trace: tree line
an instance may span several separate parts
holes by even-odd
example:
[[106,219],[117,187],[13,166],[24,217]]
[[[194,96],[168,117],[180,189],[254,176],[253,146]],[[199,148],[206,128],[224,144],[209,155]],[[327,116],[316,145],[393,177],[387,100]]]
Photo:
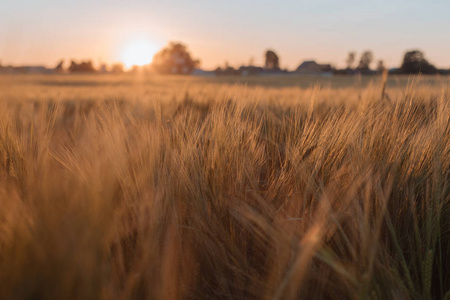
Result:
[[[199,66],[200,61],[197,59],[193,59],[185,44],[172,42],[154,56],[153,65],[156,71],[165,74],[190,74],[193,70]],[[450,70],[438,69],[426,59],[423,52],[415,49],[405,52],[402,62],[399,68],[390,69],[390,73],[397,74],[450,74]],[[378,61],[376,69],[370,69],[374,56],[372,51],[364,51],[361,55],[358,63],[355,67],[356,57],[356,52],[350,52],[346,60],[348,66],[344,69],[331,69],[334,74],[375,74],[383,72],[386,69],[382,60]],[[264,72],[289,72],[280,68],[280,59],[278,54],[273,50],[270,49],[265,51],[264,58],[264,66],[253,66],[252,59],[248,66],[242,66],[236,69],[226,64],[224,68],[219,67],[215,70],[216,74],[238,74],[240,70],[245,70],[251,73]]]
[[[200,66],[200,59],[194,59],[190,52],[185,44],[178,42],[170,42],[169,44],[154,55],[152,63],[149,65],[140,67],[134,66],[130,72],[135,72],[141,70],[163,74],[191,74]],[[264,52],[264,66],[255,66],[252,58],[249,64],[235,68],[226,63],[224,67],[219,67],[215,69],[214,73],[218,75],[234,75],[270,73],[289,73],[289,71],[280,69],[280,56],[273,50],[269,49]],[[356,52],[349,52],[346,60],[346,68],[342,69],[338,69],[334,68],[329,65],[316,65],[321,66],[327,66],[329,72],[334,74],[345,75],[360,74],[367,75],[380,73],[385,70],[384,62],[379,60],[375,69],[370,69],[374,59],[374,54],[370,51],[363,51],[358,62]],[[419,50],[410,50],[405,53],[401,64],[399,68],[390,69],[389,72],[393,74],[450,74],[450,70],[438,69],[426,59],[423,52]],[[119,63],[108,66],[104,63],[97,70],[91,60],[79,62],[71,61],[68,68],[64,70],[64,61],[59,62],[55,68],[55,72],[88,73],[100,72],[107,73],[121,73],[125,72],[123,65]]]
[[[419,50],[411,50],[406,52],[405,52],[401,66],[398,68],[391,70],[391,73],[398,74],[416,74],[420,73],[424,74],[428,74],[449,73],[450,70],[439,70],[426,59],[423,52]],[[375,70],[371,70],[370,66],[373,61],[373,53],[370,51],[366,51],[362,53],[362,54],[358,64],[355,69],[354,64],[356,60],[356,52],[349,52],[347,59],[346,58],[347,67],[344,71],[348,73],[354,71],[364,74],[369,73],[375,71],[379,73],[385,70],[383,59],[378,61],[377,66]]]

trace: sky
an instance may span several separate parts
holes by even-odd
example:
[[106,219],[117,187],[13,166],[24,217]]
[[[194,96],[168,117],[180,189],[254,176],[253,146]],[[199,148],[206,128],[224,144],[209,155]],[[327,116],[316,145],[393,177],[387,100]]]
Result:
[[418,49],[423,51],[427,60],[441,68],[450,68],[450,1],[416,0],[366,1],[328,0],[289,1],[245,0],[199,0],[195,1],[173,0],[158,1],[148,0],[79,0],[75,1],[61,0],[0,0],[0,64],[55,66],[60,59],[75,60],[92,59],[95,64],[123,62],[124,52],[139,41],[150,44],[150,56],[171,41],[179,41],[187,45],[193,57],[200,59],[202,69],[212,69],[225,64],[236,66],[253,62],[257,65],[263,65],[265,50],[272,49],[279,55],[281,68],[295,69],[303,60],[315,60],[320,63],[330,63],[337,67],[344,67],[348,51],[356,51],[358,60],[362,51],[371,50],[374,54],[373,69],[381,58],[388,67],[400,66],[405,50]]

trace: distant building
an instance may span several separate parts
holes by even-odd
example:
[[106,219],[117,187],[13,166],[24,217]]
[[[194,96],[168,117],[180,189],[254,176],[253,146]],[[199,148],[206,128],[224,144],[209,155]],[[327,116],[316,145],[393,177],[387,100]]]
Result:
[[54,69],[49,69],[43,66],[2,66],[4,67],[0,67],[0,73],[5,74],[49,74],[54,73]]
[[319,64],[316,62],[312,60],[308,61],[305,61],[301,64],[299,66],[296,70],[296,73],[308,75],[327,75],[331,76],[333,72],[333,67],[329,64]]
[[267,76],[286,75],[289,73],[287,70],[275,69],[265,69],[261,67],[255,66],[250,66],[241,66],[237,69],[233,69],[235,68],[229,66],[224,69],[220,68],[221,67],[218,68],[214,71],[216,75],[239,76]]
[[239,74],[242,76],[253,76],[262,74],[264,71],[265,70],[261,67],[251,66],[241,66],[238,70]]
[[191,74],[191,75],[198,76],[203,76],[208,77],[217,75],[215,73],[215,71],[207,71],[202,69],[196,68],[198,69],[194,69],[192,73]]
[[26,73],[32,74],[36,74],[49,73],[54,71],[51,69],[49,69],[43,66],[26,66],[21,69]]
[[239,70],[234,69],[233,67],[227,66],[227,67],[223,69],[219,67],[214,70],[215,75],[220,76],[233,76],[240,75]]

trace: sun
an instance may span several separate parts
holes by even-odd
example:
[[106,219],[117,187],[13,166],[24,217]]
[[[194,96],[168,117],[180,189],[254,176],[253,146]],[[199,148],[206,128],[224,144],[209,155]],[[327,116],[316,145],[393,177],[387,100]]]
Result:
[[146,39],[142,38],[142,39],[133,40],[124,47],[122,52],[121,59],[127,69],[135,65],[139,66],[144,65],[151,63],[153,57],[157,50],[156,46]]

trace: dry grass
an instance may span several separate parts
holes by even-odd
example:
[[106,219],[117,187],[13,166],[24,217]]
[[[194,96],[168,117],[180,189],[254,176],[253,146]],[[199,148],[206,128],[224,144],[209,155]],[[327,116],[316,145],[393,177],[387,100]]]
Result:
[[341,88],[313,86],[307,89],[285,86],[232,86],[229,82],[173,79],[114,81],[60,77],[7,77],[0,80],[3,90],[0,96],[0,299],[415,299],[439,299],[450,295],[450,91],[447,81],[440,79],[432,84],[412,81],[406,86],[388,87],[382,98],[382,83],[376,82]]

